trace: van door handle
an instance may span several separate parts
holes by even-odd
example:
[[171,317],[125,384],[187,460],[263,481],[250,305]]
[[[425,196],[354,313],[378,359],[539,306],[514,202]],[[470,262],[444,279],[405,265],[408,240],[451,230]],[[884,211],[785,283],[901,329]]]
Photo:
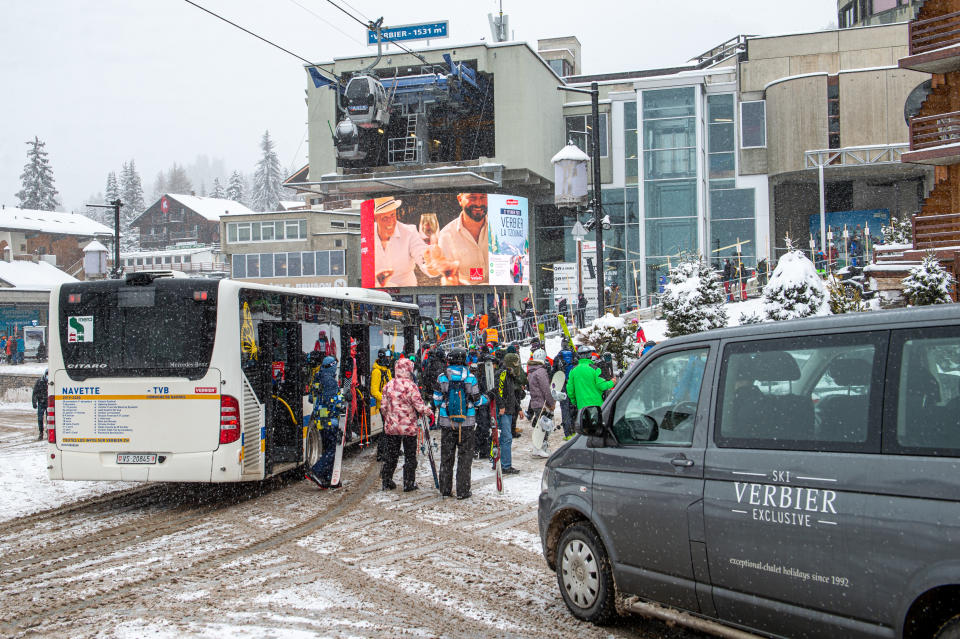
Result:
[[688,459],[683,456],[672,458],[671,462],[674,466],[683,467],[690,467],[694,465],[693,461]]

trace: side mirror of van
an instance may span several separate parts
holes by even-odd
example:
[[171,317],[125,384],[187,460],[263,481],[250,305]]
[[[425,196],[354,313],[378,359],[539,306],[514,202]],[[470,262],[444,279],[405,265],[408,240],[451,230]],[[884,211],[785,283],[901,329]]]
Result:
[[579,433],[589,437],[603,437],[604,433],[602,418],[602,413],[600,407],[594,406],[588,406],[581,410],[578,416],[576,429]]

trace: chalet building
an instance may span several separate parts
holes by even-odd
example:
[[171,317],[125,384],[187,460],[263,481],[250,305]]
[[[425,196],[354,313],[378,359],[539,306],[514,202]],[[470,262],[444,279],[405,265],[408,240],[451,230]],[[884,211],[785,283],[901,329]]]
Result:
[[232,200],[177,194],[165,194],[130,224],[139,230],[140,246],[141,250],[157,250],[184,244],[201,245],[218,244],[220,240],[220,217],[227,215],[254,213],[245,206]]
[[112,229],[80,214],[43,211],[4,207],[0,212],[0,257],[8,261],[22,260],[45,261],[74,275],[82,271],[83,247],[94,239],[112,244],[113,233]]
[[[877,265],[869,267],[868,271],[880,290],[899,293],[900,281],[928,250],[934,251],[942,264],[956,279],[960,278],[960,25],[960,0],[927,0],[919,9],[916,18],[909,23],[909,54],[899,60],[899,67],[932,74],[922,104],[909,123],[909,150],[902,154],[902,162],[931,166],[934,170],[934,185],[913,219],[913,246],[900,246],[877,252]],[[957,301],[957,291],[955,287],[952,295]]]

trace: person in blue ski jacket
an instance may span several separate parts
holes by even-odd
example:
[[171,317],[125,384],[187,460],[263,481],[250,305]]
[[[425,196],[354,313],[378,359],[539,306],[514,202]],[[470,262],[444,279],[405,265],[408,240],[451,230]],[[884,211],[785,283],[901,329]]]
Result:
[[343,402],[337,382],[337,360],[332,356],[325,356],[311,383],[309,398],[314,407],[307,426],[319,428],[322,446],[322,454],[315,464],[307,471],[308,478],[319,484],[321,488],[340,488],[341,483],[331,486],[331,481],[336,447],[339,434],[339,421],[336,416],[343,410]]
[[448,355],[448,368],[439,376],[433,396],[434,403],[438,408],[438,423],[441,429],[441,465],[439,473],[440,493],[444,496],[451,496],[452,491],[454,460],[456,456],[456,483],[457,499],[465,499],[471,496],[471,468],[474,449],[477,408],[488,404],[488,399],[480,391],[476,377],[470,372],[467,363],[467,351],[463,348],[455,348]]

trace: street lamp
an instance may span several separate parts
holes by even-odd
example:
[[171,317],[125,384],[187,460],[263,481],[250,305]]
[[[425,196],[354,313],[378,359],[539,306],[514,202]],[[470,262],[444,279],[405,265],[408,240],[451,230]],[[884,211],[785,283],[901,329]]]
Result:
[[599,120],[599,90],[597,82],[591,82],[589,90],[565,86],[557,86],[558,90],[591,95],[591,110],[593,126],[591,128],[591,152],[593,191],[593,200],[591,204],[593,211],[594,230],[596,235],[596,251],[598,282],[598,317],[602,315],[604,307],[604,283],[600,278],[604,277],[603,254],[603,237],[602,233],[604,226],[602,209],[600,163]]

